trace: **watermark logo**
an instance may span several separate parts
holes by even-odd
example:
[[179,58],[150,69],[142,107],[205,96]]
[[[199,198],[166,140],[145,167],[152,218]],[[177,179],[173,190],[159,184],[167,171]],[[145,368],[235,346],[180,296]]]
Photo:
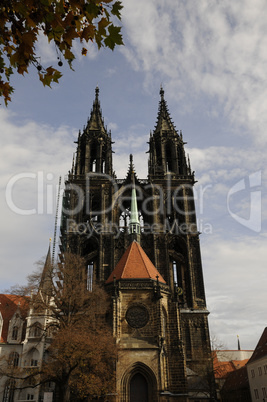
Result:
[[[212,234],[212,226],[198,219],[196,223],[190,223],[180,222],[176,219],[172,224],[167,220],[162,224],[155,223],[151,224],[145,223],[141,228],[141,232],[147,235],[162,232],[180,235],[193,234],[198,234],[198,227],[202,233],[207,234]],[[105,222],[104,224],[100,222],[89,221],[83,222],[77,222],[72,219],[66,219],[66,232],[78,235],[83,235],[88,238],[89,238],[95,234],[108,234],[112,233],[116,239],[119,237],[122,232],[129,233],[129,228],[122,226],[120,226],[113,222]]]
[[[239,223],[244,226],[254,231],[259,233],[261,230],[261,191],[258,186],[261,186],[261,170],[254,173],[236,183],[230,190],[227,197],[227,206],[229,214]],[[249,206],[248,204],[249,212],[249,217],[245,218],[233,212],[230,207],[230,201],[232,197],[240,194],[240,192],[244,192],[248,192],[249,196]]]
[[[65,187],[65,193],[70,195],[72,202],[62,205],[62,212],[70,221],[77,233],[91,233],[92,229],[91,223],[88,227],[89,221],[94,221],[94,232],[101,233],[108,230],[116,235],[129,223],[132,183],[120,187],[121,181],[117,181],[112,177],[103,173],[91,173],[86,174],[84,187],[70,180]],[[136,196],[140,211],[140,223],[143,228],[144,232],[154,233],[158,230],[153,227],[146,227],[147,221],[152,222],[151,215],[158,215],[167,232],[172,232],[177,226],[181,232],[195,232],[190,223],[195,221],[195,214],[199,219],[197,225],[199,231],[203,233],[212,233],[212,226],[206,222],[205,216],[210,203],[209,199],[213,188],[212,183],[204,186],[199,185],[193,190],[193,185],[184,183],[173,189],[171,174],[166,178],[165,187],[144,181],[141,186],[136,185]],[[17,174],[10,178],[6,187],[6,202],[11,211],[20,215],[55,214],[56,202],[58,188],[53,181],[55,176],[51,173],[37,172],[26,172]],[[261,176],[261,170],[249,175],[236,183],[228,192],[223,200],[231,217],[238,223],[255,232],[261,231]],[[115,207],[120,210],[120,218],[124,222],[118,222],[118,227],[114,227],[114,223],[107,224],[108,215]],[[30,181],[31,190],[28,190],[28,202],[29,208],[22,207],[22,200],[19,196],[19,189],[27,187]],[[101,201],[99,193],[95,193],[99,183],[108,184],[108,194],[104,194]],[[79,215],[81,211],[88,221],[76,224],[71,220],[75,215]],[[246,206],[247,216],[242,215]],[[197,203],[197,210],[195,210],[195,199]],[[241,205],[240,210],[234,209]]]

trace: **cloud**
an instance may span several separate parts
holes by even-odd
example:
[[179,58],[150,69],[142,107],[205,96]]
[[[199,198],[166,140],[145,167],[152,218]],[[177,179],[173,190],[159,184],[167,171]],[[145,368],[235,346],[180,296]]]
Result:
[[[0,231],[2,244],[1,251],[1,257],[2,269],[0,275],[1,289],[6,288],[14,282],[24,282],[26,275],[32,271],[34,262],[38,260],[46,253],[49,239],[53,234],[58,181],[61,174],[64,183],[64,176],[70,168],[74,149],[72,141],[76,138],[75,131],[71,128],[66,126],[54,127],[48,124],[39,124],[32,120],[16,122],[17,115],[6,110],[0,110],[1,131],[6,136],[2,142],[2,155],[0,163],[1,172],[0,185],[1,190],[0,207],[3,212]],[[35,210],[29,215],[30,210]],[[9,197],[7,191],[9,187]]]
[[118,124],[116,123],[111,122],[109,123],[108,124],[108,129],[112,131],[114,131],[118,130]]
[[[242,340],[242,348],[252,348],[257,342],[258,338],[266,324],[265,319],[266,311],[266,307],[263,301],[266,297],[265,282],[261,280],[265,268],[266,254],[266,235],[262,234],[253,239],[249,236],[243,236],[239,238],[222,239],[215,236],[202,238],[202,256],[208,309],[211,313],[209,320],[211,331],[222,339],[229,345],[233,345],[237,334],[241,333],[245,334]],[[248,327],[253,328],[253,335]]]
[[48,42],[48,38],[40,31],[39,35],[38,36],[38,40],[36,46],[36,55],[41,58],[39,60],[41,64],[55,63],[57,60],[57,55],[55,46],[51,43]]
[[[144,71],[146,75],[145,86],[149,88],[154,82],[156,77],[161,78],[168,93],[172,98],[183,100],[181,104],[185,111],[192,107],[195,100],[203,95],[218,101],[223,112],[233,124],[243,127],[243,133],[252,136],[256,142],[266,143],[267,116],[265,112],[267,105],[266,71],[267,67],[267,27],[265,19],[265,11],[266,3],[262,0],[255,0],[252,5],[251,0],[227,1],[221,2],[204,0],[200,2],[195,0],[174,2],[167,0],[163,3],[159,0],[149,0],[144,3],[140,0],[134,2],[125,0],[123,15],[126,47],[122,51],[129,62],[137,70]],[[214,107],[210,103],[207,107],[207,113],[212,113]]]

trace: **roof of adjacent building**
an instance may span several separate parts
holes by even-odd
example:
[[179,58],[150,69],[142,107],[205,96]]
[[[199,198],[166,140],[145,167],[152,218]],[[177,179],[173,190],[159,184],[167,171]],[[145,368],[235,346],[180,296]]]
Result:
[[243,367],[230,373],[227,377],[223,387],[223,392],[234,391],[240,390],[243,389],[249,389],[249,383],[247,371],[247,367],[243,365]]
[[3,326],[1,336],[0,343],[5,343],[7,340],[9,322],[17,310],[19,309],[22,318],[25,318],[27,314],[28,308],[28,301],[27,297],[8,294],[0,294],[0,312],[2,316],[3,320]]
[[116,276],[116,280],[127,279],[146,279],[159,280],[159,282],[166,283],[165,281],[156,268],[150,260],[140,245],[140,244],[135,241],[130,244],[130,245],[125,252],[113,271],[105,283],[111,283]]
[[213,351],[214,355],[216,355],[217,358],[219,362],[239,361],[243,360],[250,359],[254,351],[255,350],[230,350],[218,349]]
[[263,332],[255,349],[249,361],[248,360],[248,364],[264,357],[265,356],[267,356],[267,327],[266,327]]
[[213,361],[214,373],[214,375],[216,379],[225,379],[229,374],[230,373],[244,366],[245,366],[249,359],[240,360],[220,361],[219,361],[216,356]]

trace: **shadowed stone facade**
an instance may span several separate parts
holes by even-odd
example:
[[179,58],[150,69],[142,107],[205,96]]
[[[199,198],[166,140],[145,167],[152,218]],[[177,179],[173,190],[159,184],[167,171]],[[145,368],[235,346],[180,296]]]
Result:
[[[177,131],[172,121],[161,88],[158,115],[154,131],[150,133],[148,156],[148,179],[138,179],[131,156],[126,179],[117,179],[112,166],[112,143],[111,134],[105,127],[100,106],[98,87],[90,117],[85,128],[78,136],[76,157],[67,179],[63,203],[62,226],[62,251],[67,250],[82,255],[86,261],[87,282],[82,285],[90,290],[96,281],[105,285],[112,298],[110,320],[119,348],[119,356],[116,369],[116,394],[109,398],[120,402],[179,401],[197,400],[188,387],[187,374],[188,368],[202,376],[207,365],[211,363],[208,324],[199,240],[199,233],[197,229],[193,191],[195,181],[189,160],[185,154],[182,133]],[[127,265],[126,250],[132,247],[132,261],[125,276],[118,274],[117,264]],[[131,223],[133,195],[133,185],[135,189],[135,200],[138,219]],[[136,266],[145,271],[151,264],[155,267],[142,276]],[[142,260],[135,248],[140,247],[145,256]],[[139,246],[132,246],[134,238]]]

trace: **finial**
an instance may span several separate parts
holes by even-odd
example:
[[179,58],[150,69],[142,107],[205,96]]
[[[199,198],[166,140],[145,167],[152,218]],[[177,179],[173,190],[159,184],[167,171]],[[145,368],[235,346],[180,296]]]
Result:
[[162,100],[164,96],[164,91],[161,83],[160,89],[160,93]]
[[96,100],[98,100],[99,90],[98,84],[95,89],[95,96]]
[[134,174],[133,158],[133,156],[131,153],[129,156],[130,163],[130,167],[129,167],[131,174]]
[[238,345],[238,350],[242,350],[241,349],[239,337],[239,335],[237,335]]

